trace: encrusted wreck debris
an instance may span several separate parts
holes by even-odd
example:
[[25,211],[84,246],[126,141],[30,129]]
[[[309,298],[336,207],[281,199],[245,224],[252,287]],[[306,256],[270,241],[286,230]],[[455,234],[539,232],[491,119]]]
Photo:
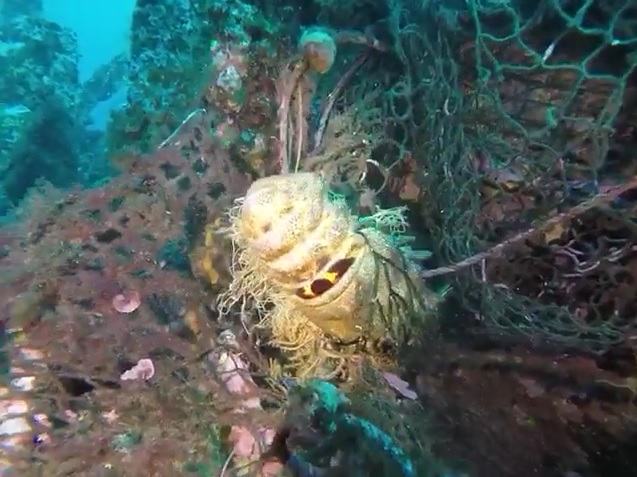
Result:
[[[20,204],[19,221],[0,229],[1,307],[7,380],[0,387],[3,417],[17,424],[3,435],[3,465],[23,475],[220,475],[264,475],[293,463],[306,472],[348,472],[371,464],[418,475],[577,476],[632,475],[636,411],[635,304],[637,237],[635,225],[635,49],[631,2],[470,2],[454,7],[392,0],[367,8],[356,3],[292,5],[201,1],[189,2],[137,2],[127,66],[115,59],[112,71],[126,71],[129,99],[113,117],[106,138],[118,174],[100,187],[59,190],[43,184]],[[424,278],[418,290],[435,291],[434,317],[422,328],[401,317],[400,341],[375,326],[373,339],[365,333],[364,312],[328,325],[307,311],[298,341],[285,342],[267,314],[282,307],[279,293],[270,304],[250,301],[276,280],[280,257],[267,256],[268,280],[242,275],[256,293],[219,303],[242,272],[238,246],[274,254],[270,237],[284,225],[320,217],[332,206],[352,229],[342,235],[355,238],[366,227],[383,229],[387,254],[375,260],[410,259],[419,266],[413,269],[396,260],[391,266]],[[263,215],[232,229],[227,210],[242,213],[247,191],[265,191],[263,176],[314,172],[332,188],[324,203],[299,205],[277,190]],[[335,288],[363,253],[354,246],[342,257],[307,248],[310,279],[291,291],[296,300],[310,300]],[[336,395],[320,381],[303,381],[292,356],[300,349],[338,365],[327,373],[341,388]],[[41,103],[26,93],[9,108],[15,141],[25,136]],[[66,111],[106,96],[85,91],[71,78]],[[391,296],[376,308],[403,317],[405,294],[396,293],[396,278],[384,290]],[[353,447],[333,433],[335,423],[363,438]],[[326,368],[308,363],[306,374],[326,379]],[[338,334],[358,325],[355,341]],[[316,243],[298,235],[295,245]],[[92,85],[113,84],[94,78]]]

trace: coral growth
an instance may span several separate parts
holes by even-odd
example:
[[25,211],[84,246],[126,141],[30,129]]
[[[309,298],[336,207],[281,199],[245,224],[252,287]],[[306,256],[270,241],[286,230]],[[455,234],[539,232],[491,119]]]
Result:
[[0,33],[0,94],[2,134],[0,141],[0,212],[4,213],[18,204],[37,180],[45,180],[62,189],[78,182],[91,184],[97,179],[101,180],[111,172],[102,151],[101,132],[93,130],[89,131],[90,113],[98,102],[109,98],[118,88],[126,60],[119,57],[104,65],[84,83],[80,82],[78,67],[79,55],[77,40],[73,31],[41,17],[38,2],[18,2],[8,1],[3,3],[6,13],[2,17],[2,29]]
[[32,110],[37,109],[43,98],[56,97],[66,105],[72,105],[79,86],[78,64],[79,56],[77,39],[71,31],[45,19],[29,16],[18,16],[11,21],[4,23],[0,35],[0,43],[4,45],[0,53],[0,69],[3,73],[0,79],[0,104],[18,104]]
[[[136,476],[143,466],[165,466],[158,462],[179,462],[179,473],[188,465],[212,465],[209,444],[218,432],[218,420],[206,418],[210,429],[194,443],[188,436],[190,427],[182,421],[195,400],[208,400],[216,388],[206,373],[186,366],[209,344],[212,311],[207,305],[213,301],[191,274],[190,256],[203,236],[205,226],[229,198],[246,190],[249,176],[235,168],[226,151],[200,128],[207,127],[205,118],[180,130],[174,141],[182,146],[168,145],[152,157],[124,157],[118,161],[126,173],[97,189],[75,191],[70,195],[47,189],[31,193],[20,214],[22,222],[2,230],[6,237],[2,258],[3,321],[23,335],[23,340],[12,347],[11,356],[16,363],[20,351],[29,348],[44,353],[45,368],[33,367],[26,372],[37,379],[28,396],[30,417],[37,411],[63,426],[33,430],[47,437],[33,450],[27,449],[44,473],[55,475],[58,471],[89,472],[107,464]],[[133,381],[120,384],[120,375],[141,359],[152,358],[156,370],[151,389]],[[157,413],[167,413],[164,419],[176,419],[169,436],[153,423]],[[135,454],[135,468],[118,457],[123,448]],[[93,450],[86,448],[86,431],[92,436]],[[12,454],[9,459],[17,466],[27,465]],[[100,459],[74,458],[100,453]],[[163,391],[155,395],[154,385]]]
[[24,124],[19,139],[14,142],[3,159],[6,163],[0,173],[0,178],[7,200],[13,205],[17,205],[32,187],[40,181],[45,180],[55,187],[64,188],[71,186],[79,179],[78,169],[80,162],[80,149],[76,143],[76,138],[81,130],[69,111],[59,99],[52,98],[42,101],[36,111],[30,114],[20,114],[29,124]]
[[[268,41],[275,32],[268,19],[256,13],[251,5],[238,0],[223,2],[198,0],[187,5],[183,2],[173,1],[160,4],[150,1],[136,1],[131,32],[130,63],[127,80],[128,94],[126,106],[112,116],[108,132],[108,148],[113,153],[134,152],[150,152],[179,125],[188,112],[200,106],[206,106],[206,90],[210,88],[226,97],[229,103],[241,103],[247,91],[241,78],[241,68],[235,65],[231,68],[222,65],[223,49],[232,44],[233,54],[271,54],[274,49]],[[213,117],[215,123],[223,123],[225,116]],[[251,33],[260,37],[260,41],[251,41]],[[214,108],[220,107],[213,102]]]

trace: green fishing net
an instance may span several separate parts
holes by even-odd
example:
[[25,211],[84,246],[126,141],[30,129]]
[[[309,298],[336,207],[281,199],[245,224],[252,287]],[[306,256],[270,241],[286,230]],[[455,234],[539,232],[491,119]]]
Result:
[[[616,224],[617,214],[608,212],[617,201],[604,208],[580,205],[632,178],[636,163],[621,141],[632,134],[628,125],[631,112],[624,101],[632,95],[629,82],[635,66],[635,6],[628,1],[540,1],[401,2],[388,1],[388,17],[374,26],[391,44],[393,62],[366,66],[374,74],[352,96],[372,98],[375,91],[390,144],[378,154],[382,163],[403,178],[393,182],[394,190],[413,200],[421,230],[439,263],[429,262],[430,267],[460,262],[529,229],[538,229],[510,246],[498,258],[482,260],[447,277],[463,307],[457,318],[465,328],[527,337],[589,349],[599,349],[621,340],[632,308],[606,297],[622,285],[615,272],[604,269],[604,257],[609,254],[616,264],[629,260],[631,239],[635,238],[630,218]],[[579,205],[586,214],[573,214],[547,231],[540,224]],[[596,239],[618,228],[615,242],[601,247]],[[559,261],[570,254],[578,261]],[[588,303],[591,296],[598,297],[598,302]]]

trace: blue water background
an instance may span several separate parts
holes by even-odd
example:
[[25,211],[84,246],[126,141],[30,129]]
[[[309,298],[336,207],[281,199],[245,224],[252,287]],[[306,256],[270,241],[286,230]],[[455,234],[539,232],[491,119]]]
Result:
[[[115,56],[127,50],[131,18],[135,0],[44,0],[44,13],[45,17],[63,26],[71,29],[77,34],[81,57],[79,64],[80,81],[87,80],[97,68]],[[108,118],[109,111],[123,103],[125,99],[125,90],[121,89],[108,100],[98,105],[92,113],[93,127],[103,129]]]

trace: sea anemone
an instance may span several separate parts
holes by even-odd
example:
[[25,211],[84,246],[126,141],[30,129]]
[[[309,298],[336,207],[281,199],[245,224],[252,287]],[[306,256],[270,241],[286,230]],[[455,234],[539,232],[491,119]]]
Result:
[[153,361],[150,359],[145,358],[139,360],[133,367],[123,373],[119,378],[124,381],[135,380],[142,380],[146,381],[150,379],[154,376],[155,372],[155,367]]
[[115,310],[121,313],[125,313],[126,314],[131,313],[138,309],[141,303],[141,298],[140,294],[136,291],[130,291],[128,292],[123,292],[114,296],[112,300],[112,305]]

